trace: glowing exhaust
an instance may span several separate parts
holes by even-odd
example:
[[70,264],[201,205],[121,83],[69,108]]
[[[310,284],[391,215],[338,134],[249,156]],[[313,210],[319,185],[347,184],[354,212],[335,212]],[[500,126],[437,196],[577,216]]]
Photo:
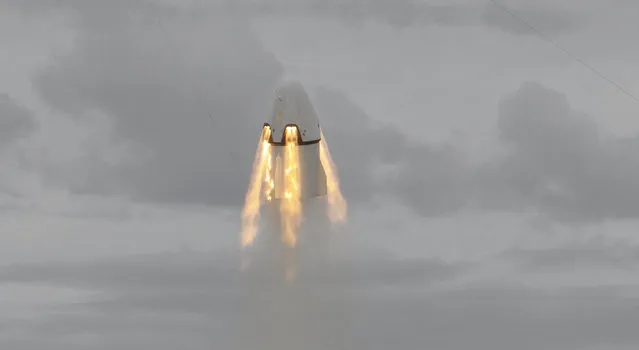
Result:
[[307,94],[301,84],[293,82],[280,87],[276,92],[270,121],[264,125],[256,153],[242,213],[241,248],[253,244],[259,231],[261,205],[265,203],[272,208],[276,216],[270,218],[278,229],[272,232],[274,240],[284,246],[285,275],[287,280],[294,280],[297,273],[296,254],[300,241],[300,235],[306,208],[314,207],[304,205],[316,198],[326,197],[327,205],[327,217],[331,223],[341,223],[347,221],[347,204],[341,192],[337,169],[333,161],[314,109]]
[[284,197],[280,203],[280,208],[282,228],[282,240],[287,246],[292,247],[296,246],[298,232],[302,218],[302,209],[300,201],[300,176],[297,131],[296,127],[288,126],[285,131],[285,161],[284,166],[285,168],[283,181],[284,183]]
[[329,220],[334,223],[340,223],[345,221],[347,216],[347,204],[341,192],[339,184],[339,178],[337,173],[337,169],[333,162],[326,142],[322,132],[321,134],[320,149],[320,160],[326,174],[327,190],[328,212]]
[[261,200],[263,180],[266,173],[266,170],[271,161],[271,146],[268,142],[271,133],[271,129],[265,125],[262,131],[261,139],[258,145],[254,160],[249,186],[245,198],[245,202],[242,215],[241,247],[246,247],[254,242],[259,226]]

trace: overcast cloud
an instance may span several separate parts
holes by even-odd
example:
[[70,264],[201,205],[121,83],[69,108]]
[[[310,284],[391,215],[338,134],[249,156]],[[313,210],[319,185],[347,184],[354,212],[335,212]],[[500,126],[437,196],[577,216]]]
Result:
[[[0,65],[0,155],[0,348],[15,349],[389,349],[636,349],[637,345],[639,242],[639,127],[636,102],[573,60],[490,1],[372,1],[272,1],[267,6],[253,1],[26,1],[0,0],[0,43],[9,48]],[[260,243],[247,252],[237,251],[239,216],[261,127],[267,116],[272,90],[283,79],[300,79],[310,93],[339,172],[350,215],[348,225],[333,230],[311,217],[299,248],[291,252],[273,249],[266,213]],[[551,37],[569,46],[633,94],[639,78],[628,30],[637,22],[624,16],[637,6],[616,1],[615,8],[590,2],[511,1],[502,3]],[[300,275],[291,283],[283,278],[292,265]]]
[[[636,297],[623,297],[619,288],[579,288],[551,291],[509,283],[468,283],[463,289],[446,287],[446,283],[464,275],[467,268],[443,265],[435,261],[395,262],[391,260],[368,260],[365,265],[342,262],[310,270],[293,286],[280,285],[281,276],[260,268],[251,275],[240,275],[227,259],[194,253],[151,256],[78,266],[63,264],[47,266],[16,266],[3,270],[0,275],[4,281],[35,282],[109,291],[110,297],[95,295],[83,302],[52,309],[48,316],[21,326],[18,332],[29,337],[12,343],[9,336],[4,344],[38,348],[48,341],[53,348],[90,346],[99,350],[115,346],[126,349],[143,348],[172,349],[178,346],[195,349],[220,346],[233,349],[243,349],[252,347],[321,349],[329,346],[342,349],[351,348],[385,349],[391,346],[410,349],[426,345],[440,348],[463,349],[519,348],[584,349],[603,343],[614,349],[628,349],[638,341],[634,327],[639,320]],[[383,286],[393,287],[394,292],[384,292]],[[443,282],[445,286],[438,290],[431,287]]]
[[10,143],[26,136],[36,128],[31,112],[24,107],[19,105],[7,94],[2,94],[0,97],[0,149],[7,147]]
[[[108,7],[98,0],[81,1],[75,0],[52,1],[48,0],[35,0],[24,4],[13,2],[19,8],[32,12],[50,9],[54,6],[74,8],[86,13],[103,14],[97,16],[102,18],[105,11],[110,12],[119,6],[126,6],[130,13],[142,12],[171,13],[169,9],[158,4],[173,4],[184,8],[191,6],[201,11],[222,17],[226,14],[249,16],[300,16],[339,20],[346,25],[358,25],[368,21],[376,21],[400,28],[429,25],[446,26],[468,26],[485,25],[517,35],[536,35],[530,29],[499,8],[502,2],[493,3],[462,0],[453,2],[437,1],[402,0],[391,2],[380,0],[373,1],[307,0],[292,1],[280,0],[264,1],[243,0],[185,1],[181,4],[169,0],[165,1],[160,0],[124,2],[115,1]],[[537,5],[519,0],[504,2],[514,13],[544,28],[544,31],[554,35],[575,29],[588,19],[577,9],[543,6],[543,2]]]
[[[241,205],[255,147],[254,140],[264,113],[270,92],[284,74],[281,64],[263,48],[243,17],[214,20],[160,11],[149,2],[117,2],[109,5],[110,22],[92,20],[98,13],[97,6],[67,2],[68,6],[79,10],[80,27],[76,47],[67,55],[59,58],[34,76],[35,87],[44,101],[57,110],[79,119],[87,118],[96,110],[108,115],[113,142],[122,146],[136,161],[105,165],[98,155],[90,153],[76,160],[83,174],[74,176],[52,164],[49,180],[83,194],[128,195],[140,200],[190,202],[223,205]],[[343,179],[345,191],[352,200],[365,199],[372,193],[390,188],[420,213],[434,215],[455,211],[472,203],[490,207],[501,201],[500,210],[532,206],[559,219],[597,220],[609,217],[635,217],[637,213],[633,190],[637,188],[632,171],[639,164],[625,148],[633,145],[632,139],[599,142],[596,125],[587,125],[586,118],[573,111],[558,93],[538,85],[527,84],[502,103],[497,125],[501,140],[514,153],[505,160],[497,160],[496,170],[470,169],[464,164],[462,148],[410,141],[392,125],[372,125],[366,113],[339,91],[322,89],[315,97]],[[369,175],[381,163],[399,166],[399,175],[376,183]],[[621,180],[614,177],[622,166],[631,170]],[[598,185],[586,181],[604,181],[604,198],[598,194]],[[485,181],[493,182],[490,192],[483,191]],[[189,32],[189,40],[180,40],[180,34]],[[222,36],[210,36],[211,32],[226,33]],[[613,183],[619,190],[607,191]],[[591,199],[594,195],[600,199],[596,205]],[[484,175],[485,170],[497,174]],[[555,193],[547,193],[549,185]]]

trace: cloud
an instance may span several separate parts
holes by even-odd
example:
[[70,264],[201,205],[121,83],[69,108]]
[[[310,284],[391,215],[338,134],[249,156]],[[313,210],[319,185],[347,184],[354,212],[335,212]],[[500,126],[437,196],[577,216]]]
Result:
[[[240,257],[194,252],[115,258],[96,262],[13,265],[0,268],[2,283],[55,285],[65,290],[89,290],[71,304],[61,302],[33,319],[0,316],[0,349],[173,349],[178,348],[349,349],[426,348],[449,349],[594,349],[595,344],[611,349],[636,349],[637,298],[628,296],[629,287],[544,289],[509,283],[518,273],[550,266],[554,272],[574,261],[585,267],[607,264],[614,269],[631,268],[637,254],[631,249],[611,249],[605,241],[538,251],[513,251],[514,276],[499,276],[500,282],[480,279],[484,264],[450,263],[432,259],[403,260],[377,257],[302,263],[298,283],[283,284],[281,267],[257,261],[245,275],[238,271]],[[80,124],[98,126],[110,137],[109,144],[89,147],[74,163],[48,163],[48,175],[77,193],[94,193],[118,198],[98,202],[73,195],[73,203],[51,201],[56,215],[103,216],[108,220],[72,221],[37,211],[13,225],[33,258],[33,231],[41,232],[67,256],[75,249],[156,249],[160,235],[180,240],[198,225],[194,217],[211,217],[209,211],[178,219],[162,212],[152,215],[141,213],[116,196],[122,194],[153,202],[201,202],[218,205],[236,204],[242,200],[259,129],[264,118],[263,103],[282,70],[278,61],[260,46],[246,22],[222,20],[210,24],[201,17],[161,11],[163,32],[154,16],[126,16],[129,3],[121,1],[115,9],[80,7],[79,35],[76,50],[44,69],[34,82],[45,101]],[[408,140],[398,128],[375,124],[344,92],[321,88],[313,94],[348,197],[365,201],[378,191],[397,197],[424,216],[445,215],[466,207],[504,211],[539,210],[559,220],[586,221],[635,216],[636,139],[606,136],[587,116],[574,110],[562,95],[537,83],[527,83],[504,99],[499,111],[500,139],[507,152],[477,166],[465,162],[464,151],[451,144],[436,145]],[[415,239],[425,228],[390,224],[406,242],[392,242],[398,235],[381,232],[396,247],[413,245],[421,255],[437,232],[415,246]],[[210,235],[209,224],[217,232],[227,232],[232,224],[206,221],[201,245],[212,244],[218,250],[225,234]],[[96,231],[108,241],[96,248],[94,239],[84,233]],[[126,230],[113,226],[130,217],[140,219]],[[106,161],[103,146],[126,160]],[[362,232],[362,244],[370,243],[375,232]],[[386,221],[362,218],[371,227]],[[80,232],[71,238],[49,233]],[[163,218],[150,224],[151,216]]]
[[384,149],[376,150],[376,154],[394,154],[391,159],[396,168],[386,184],[391,195],[395,195],[416,212],[428,216],[437,216],[452,213],[464,208],[513,212],[534,211],[564,223],[590,223],[610,219],[639,218],[639,137],[617,137],[605,134],[590,115],[572,109],[565,95],[534,82],[526,82],[517,90],[505,96],[499,106],[498,124],[499,138],[504,152],[478,164],[470,164],[465,158],[464,150],[448,143],[438,145],[412,144],[401,137],[381,132],[376,140],[384,140]]
[[[0,271],[3,281],[24,283],[49,284],[103,292],[92,301],[64,307],[65,313],[54,313],[25,327],[26,334],[33,339],[56,336],[57,342],[87,333],[93,334],[94,345],[105,346],[117,344],[126,349],[145,343],[161,349],[180,343],[180,339],[189,339],[190,346],[221,346],[240,349],[259,345],[263,348],[295,348],[303,343],[310,350],[331,344],[344,349],[352,330],[352,295],[366,290],[386,287],[419,286],[448,280],[464,272],[466,267],[425,260],[403,261],[379,259],[326,261],[322,264],[305,263],[298,280],[292,284],[283,283],[281,266],[268,261],[261,261],[244,275],[238,269],[238,262],[234,257],[190,252],[131,257],[84,264],[60,264],[9,266]],[[173,341],[166,343],[160,340],[169,335]]]
[[343,92],[325,88],[319,88],[314,96],[314,101],[321,119],[326,138],[340,176],[340,180],[345,194],[349,198],[369,198],[378,190],[384,189],[388,184],[376,181],[374,174],[377,165],[382,164],[396,165],[404,158],[408,142],[405,136],[397,129],[387,125],[374,125],[368,115],[357,105],[350,100]]
[[598,236],[584,241],[570,242],[553,248],[539,249],[517,249],[509,251],[503,255],[510,258],[523,269],[530,270],[537,270],[556,271],[560,269],[568,269],[572,271],[577,267],[596,268],[604,267],[619,270],[634,271],[639,264],[639,248],[628,241],[610,239],[602,236]]
[[[205,4],[195,1],[180,2],[169,0],[140,0],[127,2],[118,0],[107,3],[97,0],[89,1],[67,0],[35,0],[28,2],[9,1],[10,4],[30,13],[36,13],[62,7],[72,8],[99,21],[109,17],[105,13],[115,14],[112,9],[125,7],[137,14],[175,14],[171,6],[179,6],[197,13],[222,17],[229,15],[236,15],[256,17],[265,16],[293,16],[316,17],[332,20],[336,19],[347,25],[357,25],[371,20],[388,24],[394,27],[405,28],[417,25],[458,26],[467,26],[484,25],[515,35],[538,35],[494,3],[482,4],[458,2],[453,4],[439,4],[431,1],[405,0],[390,2],[383,0],[368,1],[354,0],[299,0],[294,2],[283,0],[256,1],[252,0],[218,0],[210,1]],[[500,6],[508,5],[508,10],[516,13],[518,17],[530,23],[548,35],[556,35],[571,31],[583,25],[585,19],[572,12],[552,6],[521,4],[504,4]]]
[[486,166],[482,171],[487,171],[488,184],[481,182],[483,189],[480,196],[486,204],[498,202],[500,207],[533,208],[558,220],[570,222],[584,221],[588,222],[617,218],[636,218],[639,214],[639,137],[617,137],[605,135],[587,114],[572,110],[565,95],[535,83],[525,83],[514,93],[506,97],[500,106],[499,122],[500,139],[508,151],[508,155]]
[[236,349],[251,347],[290,349],[303,345],[305,349],[336,348],[363,348],[370,349],[430,347],[451,349],[538,348],[586,349],[594,344],[602,344],[611,349],[630,347],[639,341],[633,326],[639,322],[635,299],[620,297],[623,288],[571,288],[547,290],[507,283],[481,281],[435,289],[433,282],[449,282],[467,271],[465,267],[425,260],[412,262],[372,259],[333,262],[330,267],[306,266],[297,283],[284,284],[264,274],[264,266],[248,275],[242,275],[234,267],[232,260],[200,254],[184,253],[137,257],[79,265],[55,264],[5,267],[0,273],[4,281],[53,284],[103,291],[91,300],[70,306],[22,326],[22,336],[0,339],[2,345],[34,346],[48,341],[53,348],[84,346],[99,349],[116,345],[125,350],[147,345],[156,349],[170,349],[181,343],[196,348],[215,346]]
[[468,176],[473,171],[465,162],[463,152],[453,146],[447,145],[433,147],[410,147],[404,150],[402,163],[397,174],[390,183],[393,193],[400,197],[406,204],[413,208],[419,213],[426,216],[439,216],[455,212],[466,206],[472,193],[469,189]]
[[[76,194],[125,195],[140,201],[202,203],[217,205],[241,205],[247,185],[260,127],[265,118],[271,90],[282,77],[283,69],[274,56],[261,46],[248,22],[241,17],[215,19],[149,3],[116,2],[110,5],[109,22],[96,19],[102,12],[80,7],[79,37],[74,51],[54,62],[35,78],[35,86],[46,103],[80,121],[93,118],[97,114],[107,116],[103,128],[110,130],[110,148],[127,160],[108,162],[99,150],[89,148],[82,157],[72,162],[47,164],[46,182],[64,186]],[[420,214],[428,216],[445,215],[466,208],[508,211],[538,211],[560,221],[589,222],[612,218],[636,217],[639,212],[637,138],[606,138],[588,116],[573,110],[563,95],[535,83],[525,83],[517,92],[506,97],[500,107],[498,125],[500,140],[509,153],[505,156],[493,158],[478,166],[468,164],[463,150],[452,144],[433,145],[409,140],[400,130],[387,125],[377,125],[342,91],[320,88],[312,95],[342,179],[343,190],[351,202],[364,201],[379,193],[397,197]],[[131,7],[143,15],[137,17],[128,12]]]
[[[120,17],[118,24],[93,26],[92,22],[84,22],[76,50],[43,71],[35,81],[44,100],[52,106],[81,120],[89,118],[96,110],[106,115],[110,123],[113,144],[122,146],[133,162],[107,164],[93,151],[69,165],[77,171],[70,172],[55,164],[49,167],[50,182],[67,186],[76,193],[109,195],[124,194],[139,200],[170,202],[194,202],[221,205],[239,205],[243,199],[261,125],[266,117],[267,101],[282,72],[279,62],[262,48],[247,23],[237,18],[211,21],[181,18],[158,23],[144,23]],[[314,96],[333,155],[338,166],[345,194],[353,201],[364,200],[388,184],[375,183],[372,174],[377,163],[398,164],[404,156],[407,143],[403,134],[390,126],[374,127],[367,115],[341,92],[321,88]],[[188,42],[179,38],[189,37]],[[81,177],[72,174],[88,174]]]
[[529,26],[531,26],[540,31],[545,35],[553,37],[577,29],[583,25],[584,20],[576,15],[565,10],[558,9],[555,7],[549,7],[545,8],[537,6],[530,7],[529,4],[523,6],[513,7],[507,6],[500,1],[496,4],[492,2],[486,6],[482,14],[482,19],[485,24],[491,27],[497,28],[514,35],[538,35],[538,33]]
[[[38,282],[83,289],[106,290],[119,293],[150,289],[178,292],[196,289],[205,289],[211,292],[223,292],[228,288],[236,288],[238,283],[249,283],[249,289],[260,289],[280,283],[279,261],[261,260],[262,264],[254,264],[246,277],[239,271],[240,261],[234,256],[227,254],[212,254],[201,252],[189,252],[187,253],[165,253],[123,257],[119,261],[103,260],[83,264],[71,263],[57,263],[50,265],[12,265],[0,269],[0,275],[5,282],[33,283]],[[297,282],[313,289],[346,290],[355,287],[377,288],[391,285],[395,287],[427,285],[442,280],[448,280],[470,270],[465,264],[449,264],[433,259],[403,260],[381,257],[349,259],[342,258],[334,261],[323,261],[319,263],[303,256],[300,263],[304,271]]]
[[242,201],[265,110],[264,103],[281,73],[280,64],[261,48],[246,21],[232,19],[211,21],[167,20],[163,23],[138,21],[127,16],[128,5],[118,4],[108,12],[119,20],[110,23],[84,21],[75,51],[41,73],[35,81],[43,99],[53,107],[80,119],[96,109],[107,115],[111,123],[113,144],[131,144],[135,151],[136,163],[123,165],[106,166],[87,157],[85,166],[96,169],[85,183],[74,184],[73,189],[78,192],[106,194],[119,193],[129,194],[138,199],[158,201],[190,201],[221,204],[236,204]]
[[[288,1],[270,1],[266,2],[244,1],[220,1],[219,4],[224,4],[226,10],[257,15],[299,15],[321,17],[332,19],[340,19],[345,25],[353,25],[372,20],[382,22],[395,27],[404,28],[418,25],[465,26],[486,25],[516,35],[537,35],[536,33],[493,3],[486,4],[468,3],[440,4],[429,1],[404,0],[389,2],[384,0],[368,1],[301,0],[293,4]],[[548,35],[555,35],[570,31],[579,27],[583,22],[576,15],[564,10],[559,10],[555,6],[547,7],[524,5],[517,5],[507,9],[515,12],[519,18],[531,23]]]
[[431,145],[425,142],[416,142],[407,138],[405,134],[395,127],[385,124],[376,124],[355,104],[343,93],[330,89],[322,88],[317,91],[315,99],[318,109],[321,114],[327,140],[338,168],[343,189],[348,198],[365,199],[377,194],[382,194],[402,199],[421,214],[435,216],[456,211],[463,206],[468,195],[466,175],[467,171],[462,151],[451,145]]
[[13,142],[19,139],[27,136],[36,129],[36,124],[32,114],[30,111],[16,103],[9,95],[0,93],[0,150],[6,147]]
[[16,202],[23,194],[29,186],[31,180],[28,174],[24,174],[24,170],[28,168],[25,159],[24,145],[29,141],[28,138],[37,130],[38,126],[31,111],[20,105],[8,95],[0,93],[0,169],[0,202],[0,212],[17,210],[21,205]]

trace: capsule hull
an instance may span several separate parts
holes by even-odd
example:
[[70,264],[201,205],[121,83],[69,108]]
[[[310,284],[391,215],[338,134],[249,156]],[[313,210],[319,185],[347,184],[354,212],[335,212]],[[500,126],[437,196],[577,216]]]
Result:
[[[299,193],[298,191],[299,198],[308,198],[325,196],[327,193],[327,183],[325,170],[320,160],[320,142],[306,145],[296,145],[298,158],[297,160],[299,172],[298,175]],[[272,148],[272,166],[267,176],[274,180],[272,191],[269,195],[272,199],[278,200],[286,197],[287,188],[286,169],[287,150],[286,146],[273,145]]]
[[[321,129],[318,117],[309,97],[303,86],[297,80],[281,84],[275,91],[272,107],[272,114],[270,120],[264,124],[264,128],[269,128],[268,139],[271,149],[271,164],[269,168],[267,177],[274,180],[267,195],[271,199],[281,199],[293,196],[299,198],[308,198],[324,196],[327,194],[327,175],[320,158]],[[288,175],[291,163],[295,163],[298,172],[293,175]],[[295,189],[291,191],[291,181],[295,181]],[[293,153],[295,160],[288,159]]]

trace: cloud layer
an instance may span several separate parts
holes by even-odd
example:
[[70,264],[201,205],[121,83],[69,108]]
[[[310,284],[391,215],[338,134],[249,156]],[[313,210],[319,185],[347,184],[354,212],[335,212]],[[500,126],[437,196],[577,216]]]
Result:
[[[119,20],[110,25],[85,21],[75,51],[41,73],[35,81],[44,100],[57,109],[80,119],[85,118],[95,110],[105,113],[111,122],[113,142],[130,145],[137,162],[107,166],[92,154],[79,161],[90,175],[79,180],[62,176],[67,173],[54,168],[50,172],[57,182],[68,186],[77,193],[126,194],[142,200],[192,202],[220,205],[237,205],[241,203],[247,182],[260,128],[267,110],[266,103],[282,73],[279,63],[261,47],[245,21],[237,19],[217,20],[213,23],[188,17],[160,17],[161,23],[131,19],[122,15]],[[363,112],[340,92],[322,90],[315,96],[329,142],[342,176],[345,192],[354,201],[366,199],[382,185],[376,185],[370,175],[378,161],[393,164],[399,162],[407,147],[401,132],[390,127],[375,129]],[[379,142],[382,138],[390,140],[385,146]],[[120,11],[125,14],[127,7],[123,5]],[[187,35],[191,41],[179,40]],[[225,33],[211,36],[206,33]]]
[[[355,211],[339,242],[328,241],[327,227],[310,225],[319,235],[305,235],[295,257],[300,274],[294,283],[284,281],[288,257],[258,245],[248,270],[240,272],[242,257],[234,255],[237,225],[237,208],[210,208],[241,204],[271,89],[286,73],[287,59],[276,57],[260,41],[245,15],[317,17],[351,23],[388,22],[387,32],[409,31],[413,25],[488,26],[513,35],[531,34],[506,15],[483,5],[424,6],[413,2],[337,2],[300,1],[296,7],[240,8],[249,2],[234,2],[235,15],[211,13],[216,8],[179,2],[38,0],[13,2],[37,17],[50,10],[65,12],[77,35],[74,48],[33,75],[33,88],[46,107],[34,109],[45,130],[22,161],[49,186],[27,200],[20,211],[2,212],[3,264],[0,271],[0,348],[15,349],[327,349],[508,349],[617,350],[636,349],[638,316],[635,274],[639,255],[631,234],[624,240],[614,239],[603,224],[593,239],[578,224],[639,217],[637,138],[611,136],[559,92],[533,81],[517,86],[495,106],[497,139],[502,152],[479,162],[469,162],[460,137],[440,144],[407,138],[406,125],[374,122],[346,90],[322,87],[310,91],[342,180],[343,190]],[[32,113],[7,96],[0,95],[0,152],[4,158],[19,139],[32,134],[36,127]],[[554,36],[569,32],[583,23],[583,18],[543,6],[513,8]],[[538,235],[521,217],[506,212],[534,212],[568,225],[575,232]],[[46,253],[59,259],[109,257],[89,262],[14,263],[12,259],[47,259]],[[126,256],[178,247],[197,246],[200,251]],[[475,220],[466,218],[467,209],[502,212]],[[422,31],[396,38],[420,45]],[[371,246],[381,246],[383,253],[372,254]],[[394,199],[414,211],[395,206]],[[388,56],[384,64],[398,65]]]
[[16,103],[8,94],[0,94],[0,150],[6,147],[13,142],[28,135],[36,129],[36,123],[30,111]]
[[[98,192],[104,194],[122,192],[144,200],[203,202],[217,204],[237,204],[242,200],[266,105],[259,102],[270,98],[271,90],[281,73],[279,63],[261,48],[245,22],[231,19],[206,23],[184,19],[177,22],[151,22],[133,19],[124,15],[129,7],[122,4],[118,13],[120,20],[110,23],[84,22],[76,50],[54,66],[42,72],[36,80],[43,99],[59,110],[81,119],[94,109],[109,115],[114,143],[130,143],[136,151],[136,163],[103,169],[101,164],[87,160],[89,168],[98,168],[87,182],[71,184],[79,192]],[[190,41],[179,40],[183,33],[189,33]],[[225,34],[210,36],[211,32]]]
[[595,221],[614,218],[636,218],[639,214],[639,204],[636,200],[639,187],[639,159],[636,155],[639,139],[635,137],[616,137],[608,135],[595,124],[589,115],[572,109],[566,96],[536,83],[525,83],[519,90],[504,99],[500,107],[499,123],[500,137],[509,154],[494,164],[486,167],[489,173],[491,185],[483,196],[490,201],[497,200],[501,195],[502,205],[535,208],[557,219],[568,221]]
[[[109,6],[110,22],[95,20],[99,13],[92,7],[79,7],[79,36],[75,49],[39,73],[35,79],[36,86],[45,102],[81,122],[98,112],[107,116],[111,141],[129,161],[107,163],[92,151],[74,161],[73,169],[84,169],[85,176],[69,176],[68,164],[48,164],[48,181],[69,188],[76,193],[132,196],[135,200],[226,205],[241,205],[260,128],[272,89],[283,76],[281,64],[261,46],[248,22],[241,17],[211,20],[204,16],[140,2],[118,2]],[[537,83],[524,83],[520,89],[505,97],[499,108],[498,127],[501,143],[509,153],[478,165],[468,165],[463,150],[454,145],[437,145],[411,141],[396,127],[376,124],[342,92],[329,89],[315,90],[313,97],[324,124],[325,133],[341,175],[344,191],[351,202],[363,201],[378,193],[396,196],[420,214],[434,216],[452,213],[463,208],[514,211],[537,211],[562,221],[598,221],[603,219],[638,217],[637,174],[639,167],[636,139],[605,137],[587,115],[573,110],[564,96]]]
[[104,292],[88,301],[64,307],[65,312],[52,312],[46,317],[21,326],[23,336],[12,342],[4,338],[1,344],[33,349],[47,342],[51,349],[91,347],[97,349],[151,347],[155,349],[172,349],[179,344],[195,350],[212,346],[232,349],[244,349],[258,346],[265,349],[324,348],[346,349],[359,348],[373,349],[431,347],[449,349],[540,348],[589,349],[592,344],[604,344],[612,349],[625,349],[639,342],[633,326],[639,321],[635,298],[619,298],[623,288],[582,288],[551,290],[499,282],[450,284],[467,273],[467,267],[427,260],[408,262],[379,259],[334,261],[323,266],[309,265],[296,283],[284,284],[271,265],[266,264],[248,274],[241,274],[236,270],[232,258],[195,253],[155,255],[94,263],[81,266],[66,264],[13,266],[0,271],[0,277],[5,281],[59,285]]

